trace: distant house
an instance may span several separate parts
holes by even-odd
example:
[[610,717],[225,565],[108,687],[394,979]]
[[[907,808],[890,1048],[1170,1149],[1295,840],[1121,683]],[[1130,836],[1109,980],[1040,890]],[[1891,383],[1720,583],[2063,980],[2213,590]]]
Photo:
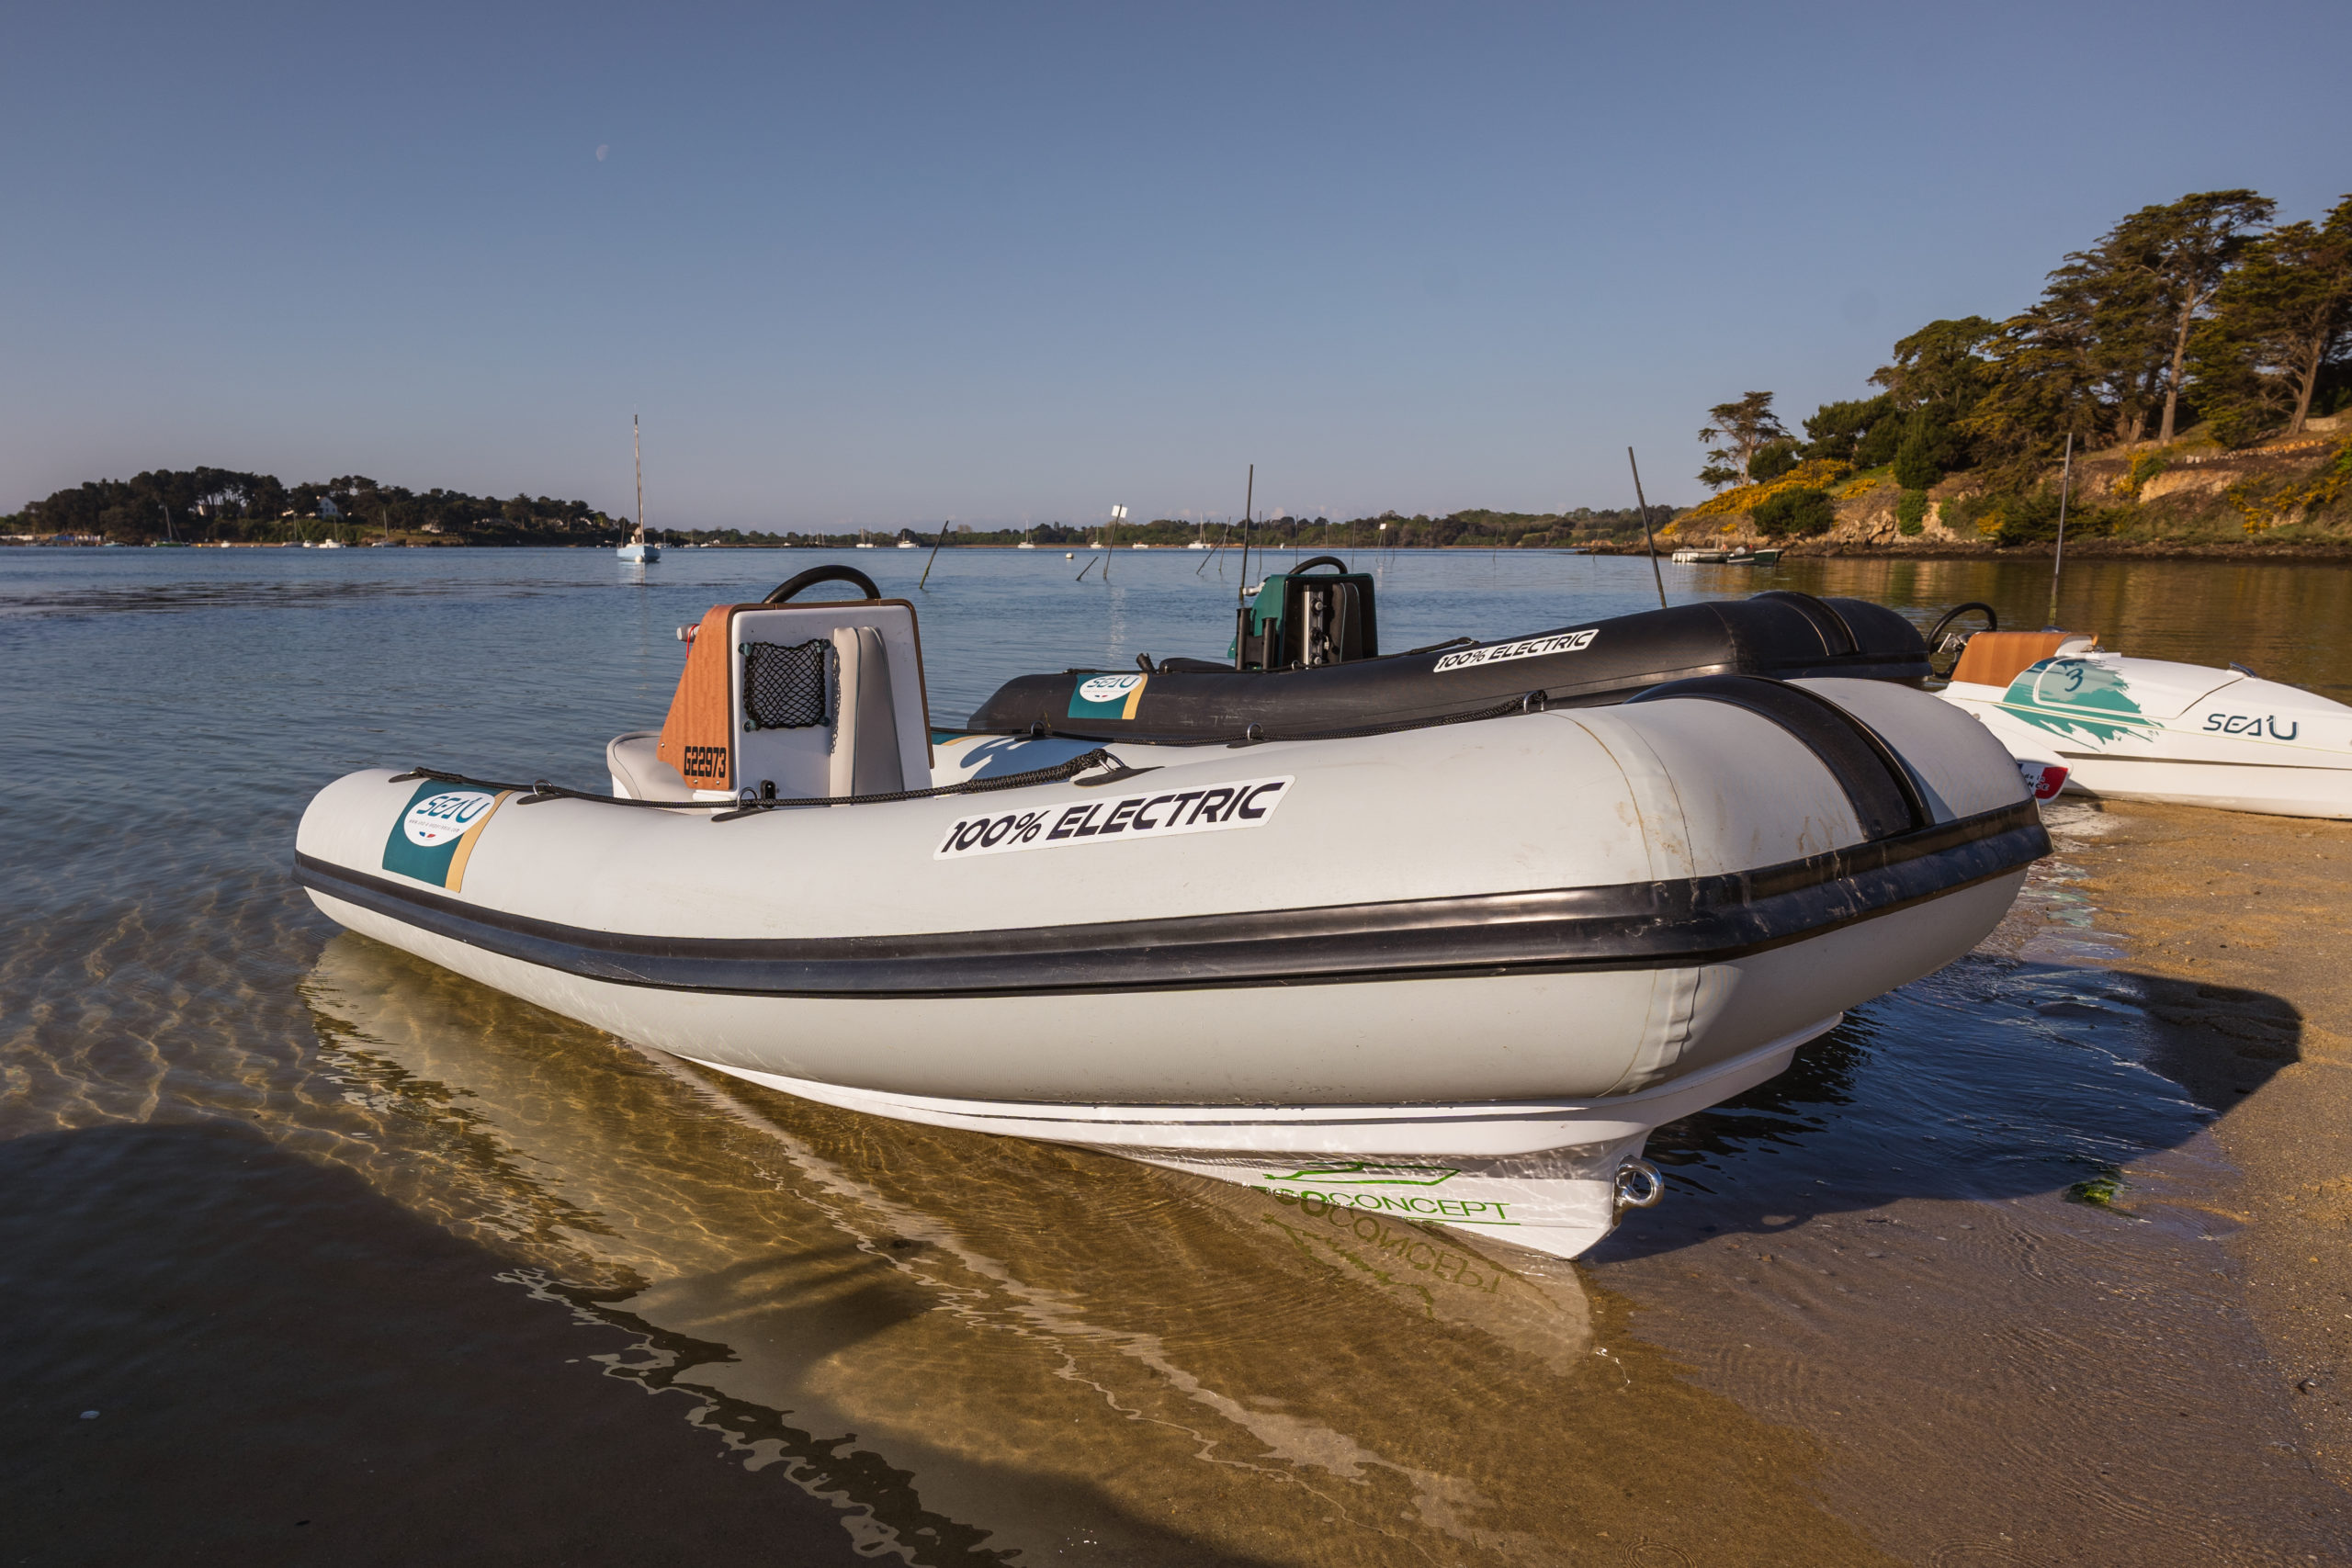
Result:
[[322,519],[336,519],[342,514],[331,497],[322,497],[316,515]]

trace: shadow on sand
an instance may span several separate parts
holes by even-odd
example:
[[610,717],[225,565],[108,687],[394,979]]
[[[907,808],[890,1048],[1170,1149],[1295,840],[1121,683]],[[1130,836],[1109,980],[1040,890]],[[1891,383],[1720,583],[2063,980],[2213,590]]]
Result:
[[[680,1388],[701,1410],[649,1405],[685,1371],[733,1359],[726,1347],[685,1340],[589,1298],[560,1314],[514,1288],[512,1264],[382,1198],[354,1173],[312,1163],[242,1127],[216,1124],[125,1126],[24,1136],[0,1145],[0,1289],[9,1303],[9,1332],[0,1342],[0,1502],[14,1557],[38,1562],[226,1563],[639,1562],[715,1561],[864,1564],[885,1529],[922,1563],[1008,1562],[979,1530],[928,1507],[912,1475],[860,1449],[854,1433],[809,1434],[781,1412]],[[1184,1561],[1188,1544],[1096,1497],[1088,1513],[1165,1547],[1159,1560]],[[883,1332],[904,1316],[867,1302],[827,1318]],[[756,1443],[779,1469],[713,1461]]]
[[1668,1201],[1624,1225],[1589,1256],[1591,1262],[1657,1254],[1719,1232],[1780,1233],[1819,1215],[1871,1208],[1902,1198],[1989,1201],[2090,1189],[2143,1153],[2177,1146],[2300,1056],[2302,1017],[2290,1002],[2267,993],[2121,971],[2043,964],[1977,955],[1854,1011],[1839,1028],[1801,1051],[1788,1072],[1726,1103],[1660,1128],[1649,1141],[1648,1156],[1668,1172]]

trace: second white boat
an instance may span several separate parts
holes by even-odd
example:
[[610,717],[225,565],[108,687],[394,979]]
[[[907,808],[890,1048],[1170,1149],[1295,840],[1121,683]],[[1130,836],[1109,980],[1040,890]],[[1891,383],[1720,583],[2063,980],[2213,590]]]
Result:
[[1991,630],[1969,637],[1941,696],[1982,722],[2020,762],[2049,761],[2068,769],[2066,788],[2097,797],[2170,803],[2282,816],[2352,818],[2352,707],[2234,666],[2223,669],[2127,656],[2098,648],[2096,637],[2058,630],[2011,632]]

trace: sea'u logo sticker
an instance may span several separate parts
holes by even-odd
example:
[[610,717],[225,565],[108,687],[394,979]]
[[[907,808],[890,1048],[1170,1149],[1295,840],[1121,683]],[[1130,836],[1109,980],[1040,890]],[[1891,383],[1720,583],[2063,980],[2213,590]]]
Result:
[[1133,719],[1149,677],[1142,674],[1111,674],[1091,676],[1078,684],[1069,707],[1069,716]]
[[495,792],[452,786],[444,781],[427,780],[417,787],[387,837],[381,868],[455,891],[460,888],[466,864],[483,827],[512,792]]
[[410,842],[425,849],[437,848],[459,837],[497,803],[493,793],[471,790],[443,790],[413,804],[401,821],[401,833]]

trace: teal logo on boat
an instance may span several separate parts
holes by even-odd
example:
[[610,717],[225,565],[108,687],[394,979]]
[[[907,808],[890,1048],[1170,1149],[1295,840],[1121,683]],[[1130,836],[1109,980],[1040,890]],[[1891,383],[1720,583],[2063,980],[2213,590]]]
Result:
[[465,868],[483,828],[512,792],[494,792],[452,785],[444,781],[427,780],[418,785],[388,834],[381,863],[382,869],[455,891],[461,887]]
[[2128,683],[2117,671],[2080,659],[2052,659],[2036,663],[2020,673],[2007,689],[2000,705],[2005,712],[2053,734],[2086,736],[2097,741],[2111,741],[2125,734],[2143,734],[2156,727],[2156,721],[2144,716],[2128,694]]
[[1068,710],[1069,716],[1133,719],[1149,678],[1142,674],[1095,675],[1079,682]]
[[1283,1174],[1266,1173],[1266,1179],[1307,1182],[1329,1185],[1359,1186],[1389,1185],[1436,1186],[1459,1174],[1458,1168],[1371,1163],[1356,1161],[1314,1163]]

